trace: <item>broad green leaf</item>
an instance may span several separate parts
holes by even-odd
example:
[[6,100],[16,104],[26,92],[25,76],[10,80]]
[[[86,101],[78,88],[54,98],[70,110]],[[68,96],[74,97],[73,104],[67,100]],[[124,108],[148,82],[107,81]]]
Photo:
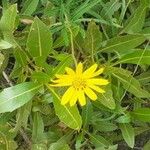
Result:
[[24,82],[26,83],[22,83],[15,86],[4,89],[0,94],[0,113],[9,112],[11,112],[16,109],[22,106],[32,99],[33,96],[37,93],[39,89],[42,85],[40,85],[36,83],[28,82]]
[[60,101],[60,97],[50,88],[48,87],[50,90],[52,94],[53,98],[53,102],[56,114],[61,121],[69,127],[76,130],[80,130],[80,129],[82,125],[82,121],[81,117],[77,108],[77,106],[73,106],[71,107],[67,105],[61,105]]
[[35,112],[33,116],[33,124],[32,135],[32,139],[33,143],[40,143],[45,140],[44,137],[44,133],[43,135],[44,129],[44,125],[43,120],[39,112]]
[[144,24],[146,12],[146,6],[144,5],[140,5],[135,11],[129,18],[127,21],[127,22],[122,32],[131,33],[136,33],[141,31]]
[[103,52],[101,51],[108,52],[115,52],[113,51],[119,52],[126,51],[132,49],[136,47],[145,41],[147,39],[142,35],[123,35],[125,36],[121,36],[115,37],[109,40],[105,41],[104,42],[103,44],[105,45],[97,51],[99,52]]
[[116,106],[115,101],[113,98],[113,95],[112,90],[110,85],[108,85],[105,89],[105,93],[103,93],[98,95],[98,101],[102,103],[104,106],[109,108],[110,109],[115,109]]
[[134,53],[130,53],[126,55],[125,55],[114,64],[117,64],[125,63],[138,64],[148,64],[149,66],[150,62],[150,51],[141,50],[137,50],[137,51],[132,52]]
[[129,147],[133,148],[134,146],[135,141],[135,137],[134,128],[129,124],[119,124],[120,130],[121,128],[122,135],[124,139],[128,145]]
[[1,40],[0,43],[0,49],[8,49],[12,47],[12,44],[8,43],[7,41]]
[[5,31],[6,32],[11,32],[12,33],[15,29],[15,23],[17,15],[17,5],[15,4],[13,5],[11,5],[7,10],[3,11],[3,13],[2,17],[0,21],[0,28],[4,34]]
[[93,22],[95,21],[91,21],[88,25],[88,29],[87,30],[85,39],[83,44],[85,53],[93,55],[96,50],[97,52],[98,47],[99,48],[102,41],[102,34],[99,29],[99,26],[95,24],[97,23]]
[[43,57],[43,59],[45,58],[51,53],[52,49],[52,36],[46,25],[39,19],[36,17],[34,20],[34,21],[31,26],[27,41],[27,46],[28,50],[32,57]]
[[146,122],[150,122],[150,108],[141,108],[137,109],[133,111],[130,113],[132,116],[134,118],[138,120]]
[[112,75],[120,81],[125,89],[133,94],[137,97],[142,98],[146,98],[150,97],[150,93],[149,93],[143,89],[141,87],[140,83],[127,71],[123,69],[119,68],[112,68]]
[[40,0],[26,0],[24,4],[23,3],[22,14],[27,15],[31,15],[36,9],[38,5],[39,1]]

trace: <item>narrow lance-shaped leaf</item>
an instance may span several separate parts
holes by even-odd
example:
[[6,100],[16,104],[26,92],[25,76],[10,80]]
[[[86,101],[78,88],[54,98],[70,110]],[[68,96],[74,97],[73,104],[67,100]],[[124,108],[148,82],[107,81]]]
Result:
[[138,109],[137,109],[133,111],[130,113],[132,117],[138,120],[145,122],[150,122],[150,108],[140,108]]
[[15,86],[4,89],[0,94],[0,113],[9,112],[11,112],[16,109],[27,103],[27,102],[31,100],[31,99],[38,91],[38,89],[43,85],[40,85],[36,83],[29,82],[25,82]]
[[131,33],[136,33],[141,31],[144,24],[146,12],[146,6],[144,5],[140,5],[135,11],[129,18],[127,21],[127,22],[122,32]]
[[150,71],[146,71],[148,72],[144,72],[137,76],[136,77],[137,80],[142,84],[149,84],[150,80]]
[[133,148],[134,147],[135,137],[134,128],[129,124],[120,124],[119,126],[121,130],[122,134],[122,135],[124,139],[128,145],[129,147]]
[[138,64],[136,63],[141,64],[145,64],[149,65],[150,63],[150,51],[146,50],[148,51],[142,50],[138,50],[132,53],[128,53],[130,54],[125,55],[115,63],[116,64],[114,65],[123,63],[127,63]]
[[44,124],[41,116],[39,112],[35,112],[33,115],[33,126],[32,137],[32,141],[35,143],[41,142],[43,140],[44,136],[43,134],[44,130]]
[[123,69],[119,68],[112,68],[112,75],[120,81],[125,89],[136,96],[137,97],[142,98],[146,98],[150,97],[150,93],[149,93],[143,89],[141,87],[140,83],[127,71]]
[[43,57],[43,59],[45,58],[51,53],[52,49],[52,37],[50,32],[47,27],[41,20],[36,17],[34,20],[34,21],[31,26],[27,41],[27,46],[28,50],[32,57]]
[[145,41],[147,39],[142,35],[126,35],[122,36],[119,36],[111,39],[107,41],[104,41],[104,46],[97,51],[98,52],[103,52],[101,51],[108,52],[114,52],[114,51],[118,52],[122,53],[120,52],[126,51],[132,49],[136,47]]
[[60,120],[69,127],[76,130],[80,130],[80,129],[82,125],[82,121],[81,117],[77,108],[77,106],[73,106],[71,107],[67,105],[61,105],[60,97],[49,87],[48,87],[50,91],[52,94],[53,98],[53,102],[55,110],[56,113]]

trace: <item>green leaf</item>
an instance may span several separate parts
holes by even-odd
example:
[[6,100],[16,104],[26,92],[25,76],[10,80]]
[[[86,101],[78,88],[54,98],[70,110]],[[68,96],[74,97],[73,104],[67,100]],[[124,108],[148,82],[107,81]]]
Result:
[[150,140],[144,145],[143,150],[149,150],[150,148]]
[[110,144],[106,139],[99,135],[91,134],[89,134],[91,142],[93,143],[95,147],[102,147],[100,146],[108,147]]
[[86,107],[85,105],[82,109],[82,114],[83,128],[84,128],[88,126],[91,120],[93,112],[93,108],[91,102],[89,101],[87,101]]
[[8,49],[12,47],[12,44],[8,43],[7,41],[1,40],[0,43],[0,49]]
[[119,52],[126,51],[132,49],[136,47],[145,41],[147,39],[142,35],[123,35],[125,36],[121,36],[115,37],[107,41],[104,41],[104,47],[101,48],[101,50],[100,48],[98,52],[103,52],[101,51],[108,52],[115,52],[113,51]]
[[146,6],[144,5],[140,5],[129,18],[127,21],[127,22],[122,32],[131,33],[136,33],[141,31],[144,24],[146,12]]
[[38,6],[39,0],[26,0],[24,4],[23,3],[22,14],[25,15],[30,15],[36,10],[37,6]]
[[44,59],[51,53],[52,49],[52,36],[46,25],[39,19],[36,17],[33,22],[31,27],[30,30],[27,41],[27,46],[28,50],[32,57],[43,57]]
[[131,121],[131,116],[129,115],[125,115],[118,117],[115,121],[119,123],[130,123]]
[[141,108],[137,109],[133,111],[130,113],[133,118],[144,122],[150,122],[150,108]]
[[15,4],[13,5],[11,5],[7,10],[3,11],[3,13],[2,17],[0,21],[0,29],[1,29],[3,33],[9,31],[7,32],[11,32],[12,33],[15,29],[15,23],[17,15],[17,5]]
[[66,144],[63,142],[55,142],[57,143],[52,143],[49,148],[48,150],[71,150],[68,144]]
[[146,38],[150,40],[150,27],[147,27],[143,29],[140,33],[144,35]]
[[150,97],[150,93],[149,93],[143,89],[141,87],[140,83],[127,71],[123,69],[119,68],[112,68],[112,75],[120,81],[123,85],[124,89],[125,89],[136,96],[137,97],[142,98],[146,98]]
[[33,124],[32,135],[32,139],[33,143],[40,143],[45,140],[44,137],[44,133],[43,135],[44,129],[44,125],[43,120],[39,112],[35,112],[33,118]]
[[113,95],[112,90],[110,85],[108,86],[106,86],[105,89],[105,93],[101,94],[98,95],[98,101],[102,103],[104,106],[109,108],[110,109],[115,109],[116,106],[115,101],[113,98]]
[[47,150],[47,145],[44,143],[39,143],[35,144],[32,144],[32,150]]
[[65,72],[65,67],[69,67],[73,62],[73,60],[71,56],[72,55],[69,55],[65,56],[63,60],[56,66],[51,75],[51,77],[54,77],[55,74],[60,74]]
[[132,53],[130,53],[126,55],[125,55],[115,63],[115,65],[118,64],[124,63],[139,64],[148,64],[149,66],[150,62],[150,51],[146,50],[148,51],[142,50],[139,50],[135,51]]
[[14,49],[13,53],[15,57],[17,63],[24,67],[25,66],[28,64],[28,58],[26,52],[19,46],[18,46]]
[[24,82],[26,83],[22,83],[15,86],[4,89],[0,94],[0,113],[9,112],[11,112],[16,109],[22,106],[32,99],[32,98],[38,91],[38,89],[43,85],[40,85],[36,83],[28,82]]
[[122,134],[122,135],[124,139],[128,145],[129,147],[133,148],[134,146],[135,141],[135,137],[134,128],[129,124],[120,124],[119,126],[121,130]]
[[43,72],[33,72],[32,77],[32,78],[34,81],[38,81],[40,83],[48,83],[50,80],[50,76],[47,76],[49,75]]
[[32,101],[29,101],[28,103],[24,105],[20,108],[18,109],[16,117],[16,123],[15,127],[13,131],[16,132],[22,127],[25,129],[27,128],[28,120],[28,118],[31,112],[32,105]]
[[94,0],[91,2],[88,1],[90,0],[86,0],[85,2],[80,5],[80,6],[75,9],[76,10],[72,12],[73,16],[72,14],[72,20],[76,20],[80,18],[80,16],[81,18],[83,14],[87,12],[93,7],[101,1],[102,0]]
[[11,128],[12,127],[8,126],[8,123],[4,125],[0,125],[0,141],[1,141],[0,145],[0,149],[3,150],[16,150],[18,146],[17,147],[17,143],[14,141],[14,137],[17,135],[15,133],[11,132]]
[[103,9],[101,11],[100,15],[106,20],[112,22],[113,20],[113,16],[116,11],[120,8],[121,4],[119,1],[110,0],[110,2],[109,0],[106,4],[102,4]]
[[73,106],[71,107],[67,105],[61,105],[60,101],[60,97],[50,88],[48,87],[50,90],[53,96],[53,102],[56,114],[61,121],[69,127],[76,130],[80,130],[80,129],[82,125],[82,121],[81,117],[77,108],[77,106]]
[[94,128],[95,129],[101,132],[108,132],[113,131],[117,129],[117,126],[114,124],[110,122],[106,121],[99,121],[95,120],[92,124],[92,125]]
[[87,30],[86,35],[83,46],[85,53],[92,54],[92,56],[94,52],[97,51],[100,46],[100,45],[102,41],[102,34],[99,29],[99,26],[95,24],[97,23],[93,22],[95,21],[91,21],[88,25],[88,29]]
[[150,80],[150,71],[146,71],[148,72],[144,72],[137,76],[136,77],[137,80],[142,84],[149,84]]
[[5,59],[3,54],[0,53],[0,69],[3,64],[4,59]]

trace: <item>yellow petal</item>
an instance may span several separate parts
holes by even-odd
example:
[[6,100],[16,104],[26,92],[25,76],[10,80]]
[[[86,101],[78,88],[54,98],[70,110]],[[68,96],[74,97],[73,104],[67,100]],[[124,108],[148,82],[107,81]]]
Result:
[[85,95],[83,90],[79,90],[78,93],[78,99],[81,106],[84,106],[86,104]]
[[55,87],[70,86],[71,84],[70,83],[66,83],[62,82],[63,83],[53,84],[49,84],[50,86]]
[[97,99],[97,95],[89,88],[87,86],[84,90],[84,91],[88,97],[92,100],[96,100]]
[[108,80],[104,79],[96,78],[92,78],[94,79],[88,79],[87,82],[89,84],[102,85],[107,85],[109,83]]
[[93,73],[92,77],[94,77],[99,75],[103,73],[104,69],[105,68],[100,68],[99,70],[94,73]]
[[94,90],[100,93],[105,93],[105,91],[97,86],[94,85],[90,85],[89,87]]
[[79,75],[81,75],[83,71],[83,64],[81,63],[80,62],[77,66],[76,70],[76,74]]
[[67,78],[72,76],[69,75],[63,75],[57,74],[55,75],[58,79],[62,79]]
[[95,71],[97,68],[97,64],[92,65],[89,69],[88,68],[85,72],[84,70],[83,76],[86,77],[92,76]]
[[70,68],[66,67],[65,69],[67,73],[68,74],[72,76],[76,75],[75,74],[75,72]]
[[74,106],[76,104],[78,96],[76,90],[75,92],[72,96],[70,100],[70,106]]
[[61,103],[63,105],[67,104],[70,100],[74,92],[75,91],[73,87],[70,87],[70,89],[69,87],[65,93],[62,98]]

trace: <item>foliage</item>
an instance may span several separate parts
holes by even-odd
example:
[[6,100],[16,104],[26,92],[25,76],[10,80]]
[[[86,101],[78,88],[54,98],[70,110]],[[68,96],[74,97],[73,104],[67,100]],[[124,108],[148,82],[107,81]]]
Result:
[[[2,0],[1,5],[2,9],[0,23],[0,76],[1,80],[0,105],[0,149],[5,150],[23,149],[42,150],[64,150],[77,149],[117,150],[120,142],[125,141],[129,148],[134,148],[137,136],[150,130],[149,121],[150,123],[150,105],[149,101],[150,97],[150,66],[150,48],[149,44],[150,36],[150,18],[149,14],[150,8],[150,0],[108,0],[27,0]],[[88,69],[92,64],[97,63],[99,68],[104,67],[103,77],[109,80],[109,84],[105,89],[106,93],[98,95],[98,100],[94,101],[88,101],[84,108],[79,105],[71,106],[67,105],[63,106],[60,102],[60,97],[65,89],[61,88],[57,89],[49,86],[56,74],[64,73],[66,67],[75,68],[76,62],[82,62]],[[148,150],[150,146],[150,141],[145,141],[143,149]]]

